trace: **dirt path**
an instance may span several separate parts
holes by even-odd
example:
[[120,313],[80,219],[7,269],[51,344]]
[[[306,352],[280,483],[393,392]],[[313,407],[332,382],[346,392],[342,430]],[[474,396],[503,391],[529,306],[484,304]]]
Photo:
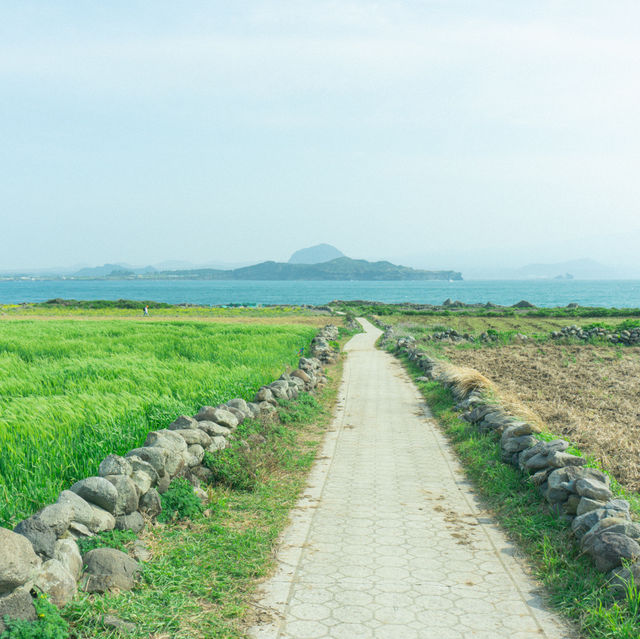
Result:
[[261,597],[256,606],[264,623],[251,628],[250,635],[258,639],[355,639],[359,638],[444,639],[559,639],[573,635],[542,603],[537,585],[527,577],[511,546],[477,503],[449,447],[425,409],[423,400],[400,364],[386,352],[376,350],[374,344],[381,332],[364,320],[360,320],[366,331],[350,340],[337,413],[309,479],[308,489],[292,513],[292,522],[280,544],[276,575],[263,585]]

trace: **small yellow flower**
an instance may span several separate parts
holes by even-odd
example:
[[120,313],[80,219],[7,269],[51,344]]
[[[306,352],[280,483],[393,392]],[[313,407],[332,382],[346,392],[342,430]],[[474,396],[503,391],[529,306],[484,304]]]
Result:
[[39,613],[38,617],[39,616],[41,618],[43,618],[45,616],[44,613]]

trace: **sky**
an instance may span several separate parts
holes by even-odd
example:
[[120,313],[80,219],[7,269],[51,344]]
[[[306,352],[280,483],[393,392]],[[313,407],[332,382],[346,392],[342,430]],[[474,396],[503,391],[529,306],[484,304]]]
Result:
[[5,0],[0,8],[0,270],[126,261],[137,266],[178,259],[195,263],[251,263],[269,259],[284,261],[298,248],[328,241],[351,257],[392,260],[428,268],[494,267],[589,257],[640,273],[640,78],[640,4],[637,0],[495,1],[426,0],[167,2],[161,0],[96,2]]

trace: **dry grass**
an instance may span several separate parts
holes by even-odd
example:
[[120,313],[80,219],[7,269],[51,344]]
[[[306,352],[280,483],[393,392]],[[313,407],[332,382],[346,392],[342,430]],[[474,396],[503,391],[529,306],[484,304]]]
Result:
[[459,397],[464,397],[473,391],[488,392],[492,392],[495,390],[492,382],[475,369],[464,366],[454,366],[444,362],[439,364],[435,372],[439,380],[451,386],[455,395]]
[[547,431],[566,436],[582,450],[597,459],[627,488],[634,491],[640,491],[640,348],[615,349],[611,347],[586,345],[522,344],[495,348],[473,349],[444,348],[446,355],[454,364],[475,368],[486,374],[494,383],[499,396],[523,406],[541,419]]

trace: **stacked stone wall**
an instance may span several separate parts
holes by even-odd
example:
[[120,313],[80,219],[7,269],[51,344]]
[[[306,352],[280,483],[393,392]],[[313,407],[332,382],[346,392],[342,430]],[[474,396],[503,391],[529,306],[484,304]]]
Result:
[[611,586],[621,594],[631,579],[639,584],[640,572],[640,525],[631,519],[629,503],[613,494],[610,475],[599,469],[586,466],[587,460],[581,456],[570,452],[570,443],[563,439],[545,439],[540,436],[538,427],[511,414],[508,410],[481,388],[460,391],[460,384],[456,383],[454,368],[428,356],[416,348],[414,339],[410,337],[395,339],[391,327],[385,327],[383,341],[393,344],[395,352],[405,356],[423,371],[423,380],[436,380],[451,390],[456,400],[455,408],[460,411],[460,419],[467,421],[483,432],[493,432],[499,435],[502,461],[518,468],[536,487],[554,514],[570,523],[574,536],[583,553],[590,556],[598,570],[609,573]]

